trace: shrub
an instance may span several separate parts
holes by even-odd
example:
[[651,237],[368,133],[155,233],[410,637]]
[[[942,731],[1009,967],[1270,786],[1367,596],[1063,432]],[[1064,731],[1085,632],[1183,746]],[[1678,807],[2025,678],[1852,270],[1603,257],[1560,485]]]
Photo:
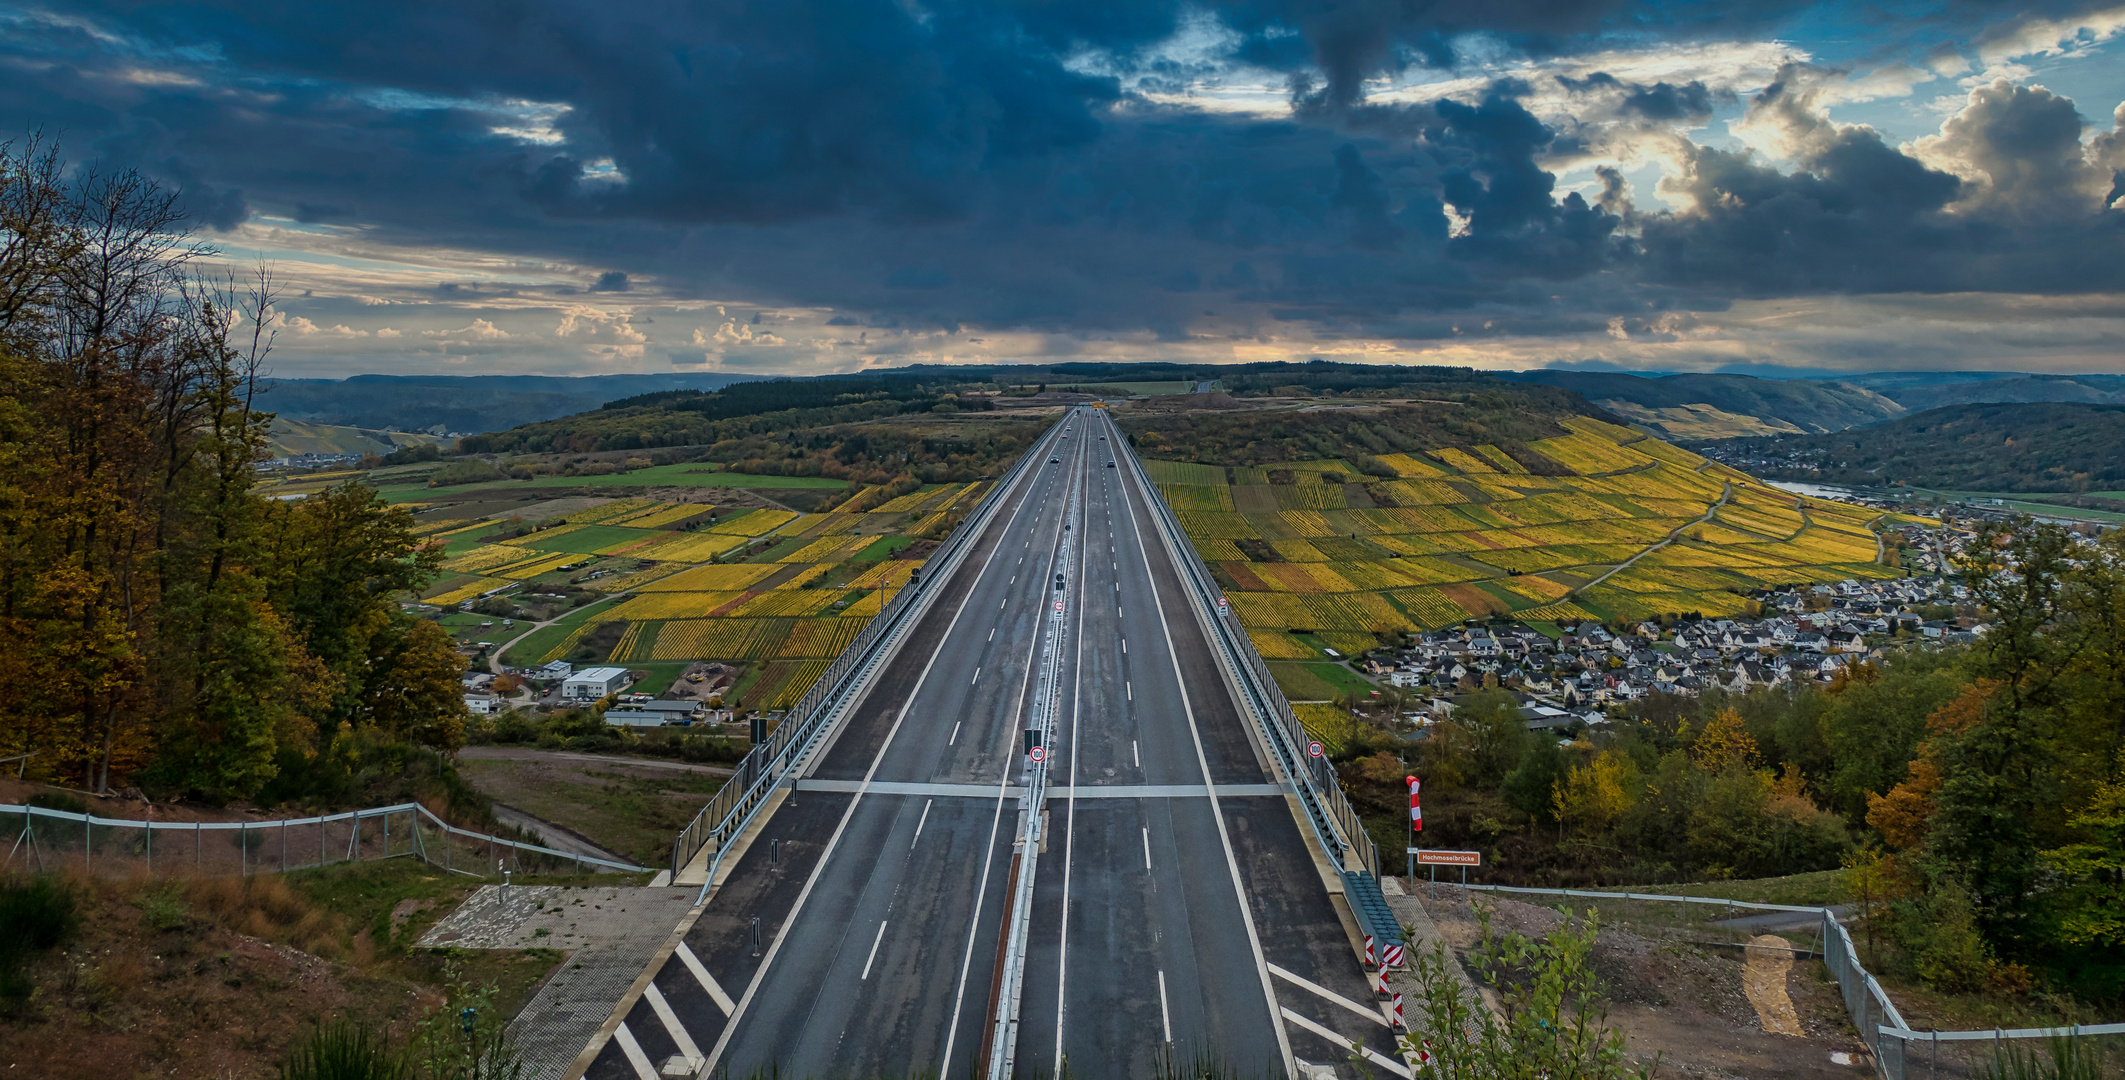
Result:
[[386,1037],[372,1031],[365,1023],[341,1022],[317,1027],[305,1041],[292,1050],[279,1069],[280,1080],[410,1080],[412,1073],[401,1054],[391,1052]]
[[88,812],[88,806],[83,798],[59,792],[41,792],[31,795],[27,800],[27,805],[69,813],[84,814]]
[[32,955],[56,947],[72,933],[79,921],[77,899],[72,889],[52,875],[42,875],[0,884],[0,1002],[6,1003],[9,1010],[32,995],[36,987],[22,968]]

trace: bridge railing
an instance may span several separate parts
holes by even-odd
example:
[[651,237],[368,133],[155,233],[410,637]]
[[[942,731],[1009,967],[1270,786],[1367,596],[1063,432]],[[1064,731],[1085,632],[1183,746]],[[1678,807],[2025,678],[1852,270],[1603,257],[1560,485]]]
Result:
[[1313,757],[1305,751],[1310,737],[1249,638],[1232,617],[1219,615],[1217,602],[1224,595],[1136,454],[1117,428],[1113,442],[1143,487],[1155,521],[1181,565],[1181,577],[1213,628],[1213,641],[1226,656],[1247,701],[1286,772],[1299,781],[1295,786],[1324,847],[1339,860],[1346,851],[1356,854],[1367,873],[1379,877],[1379,852],[1340,786],[1333,766],[1325,757]]
[[929,558],[916,576],[873,618],[795,706],[789,710],[765,740],[750,751],[716,795],[674,839],[670,872],[675,877],[705,847],[713,843],[719,852],[766,801],[827,718],[833,715],[845,696],[861,682],[870,661],[909,614],[949,576],[949,571],[1038,455],[1049,453],[1045,439],[1036,442],[992,487]]

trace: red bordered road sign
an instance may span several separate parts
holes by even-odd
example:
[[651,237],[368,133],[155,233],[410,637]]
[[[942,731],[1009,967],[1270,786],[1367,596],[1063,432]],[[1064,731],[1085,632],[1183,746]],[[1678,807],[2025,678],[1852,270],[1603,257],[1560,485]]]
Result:
[[1030,759],[1035,763],[1039,763],[1044,761],[1046,755],[1044,747],[1034,747],[1030,752]]
[[1310,756],[1317,758],[1324,756],[1324,747],[1322,743],[1318,741],[1312,741],[1308,743],[1307,750]]
[[1451,850],[1410,848],[1408,853],[1416,856],[1418,864],[1433,865],[1481,866],[1480,852]]

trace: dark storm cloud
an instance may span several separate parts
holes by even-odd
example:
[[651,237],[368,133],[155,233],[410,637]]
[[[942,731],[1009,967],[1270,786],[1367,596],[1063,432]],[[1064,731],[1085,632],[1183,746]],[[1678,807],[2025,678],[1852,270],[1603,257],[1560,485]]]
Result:
[[[1494,331],[1578,333],[1612,316],[1782,291],[2113,286],[2117,261],[2070,273],[2043,270],[2047,244],[2087,253],[2117,242],[2119,216],[2064,196],[2091,182],[2072,166],[2081,124],[2070,103],[2038,90],[1996,89],[1949,128],[1943,149],[1994,177],[1980,191],[1861,130],[1828,125],[1794,82],[1781,81],[1751,106],[1796,133],[1799,167],[1779,170],[1745,154],[1689,145],[1679,187],[1697,206],[1682,215],[1636,210],[1612,170],[1595,202],[1559,190],[1544,158],[1577,146],[1525,108],[1528,87],[1502,83],[1476,101],[1375,108],[1361,101],[1361,80],[1411,54],[1443,59],[1456,33],[1483,29],[1529,52],[1566,49],[1582,33],[1621,28],[1676,37],[1774,20],[1787,3],[1643,6],[1612,0],[1451,5],[1395,0],[1237,0],[1209,8],[1238,37],[1233,54],[1302,77],[1292,120],[1268,120],[1159,108],[1125,92],[1120,78],[1070,69],[1063,57],[1098,48],[1124,73],[1160,72],[1150,48],[1181,25],[1182,4],[933,2],[916,12],[896,0],[614,4],[539,0],[510,3],[147,4],[89,0],[72,8],[109,32],[30,19],[0,41],[0,120],[54,125],[98,164],[141,167],[181,187],[200,222],[227,229],[254,212],[362,226],[377,239],[622,265],[588,288],[616,292],[646,280],[666,292],[848,309],[868,325],[950,330],[967,324],[1183,336],[1209,306],[1313,323],[1329,333],[1430,338]],[[1602,73],[1566,85],[1603,116],[1642,126],[1703,120],[1716,101],[1703,83],[1630,83]]]

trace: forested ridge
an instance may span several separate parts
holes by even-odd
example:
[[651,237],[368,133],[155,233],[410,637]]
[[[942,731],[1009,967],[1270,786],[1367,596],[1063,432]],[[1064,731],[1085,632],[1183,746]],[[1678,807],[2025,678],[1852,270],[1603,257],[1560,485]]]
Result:
[[1961,491],[2077,493],[2125,489],[2125,405],[2042,402],[1950,405],[1875,426],[1813,436],[1780,436],[1727,440],[1722,447],[1783,463],[1750,466],[1767,477],[1869,486],[1896,484]]
[[344,784],[417,746],[451,749],[463,742],[462,661],[439,626],[402,613],[395,597],[425,582],[439,556],[414,540],[411,517],[355,483],[295,503],[266,500],[253,487],[271,415],[257,407],[258,374],[271,346],[272,282],[264,272],[243,283],[198,274],[207,251],[187,238],[173,194],[132,173],[66,174],[56,156],[29,143],[0,149],[0,641],[0,756],[28,754],[23,773],[99,791],[131,785],[219,800],[312,795]]

